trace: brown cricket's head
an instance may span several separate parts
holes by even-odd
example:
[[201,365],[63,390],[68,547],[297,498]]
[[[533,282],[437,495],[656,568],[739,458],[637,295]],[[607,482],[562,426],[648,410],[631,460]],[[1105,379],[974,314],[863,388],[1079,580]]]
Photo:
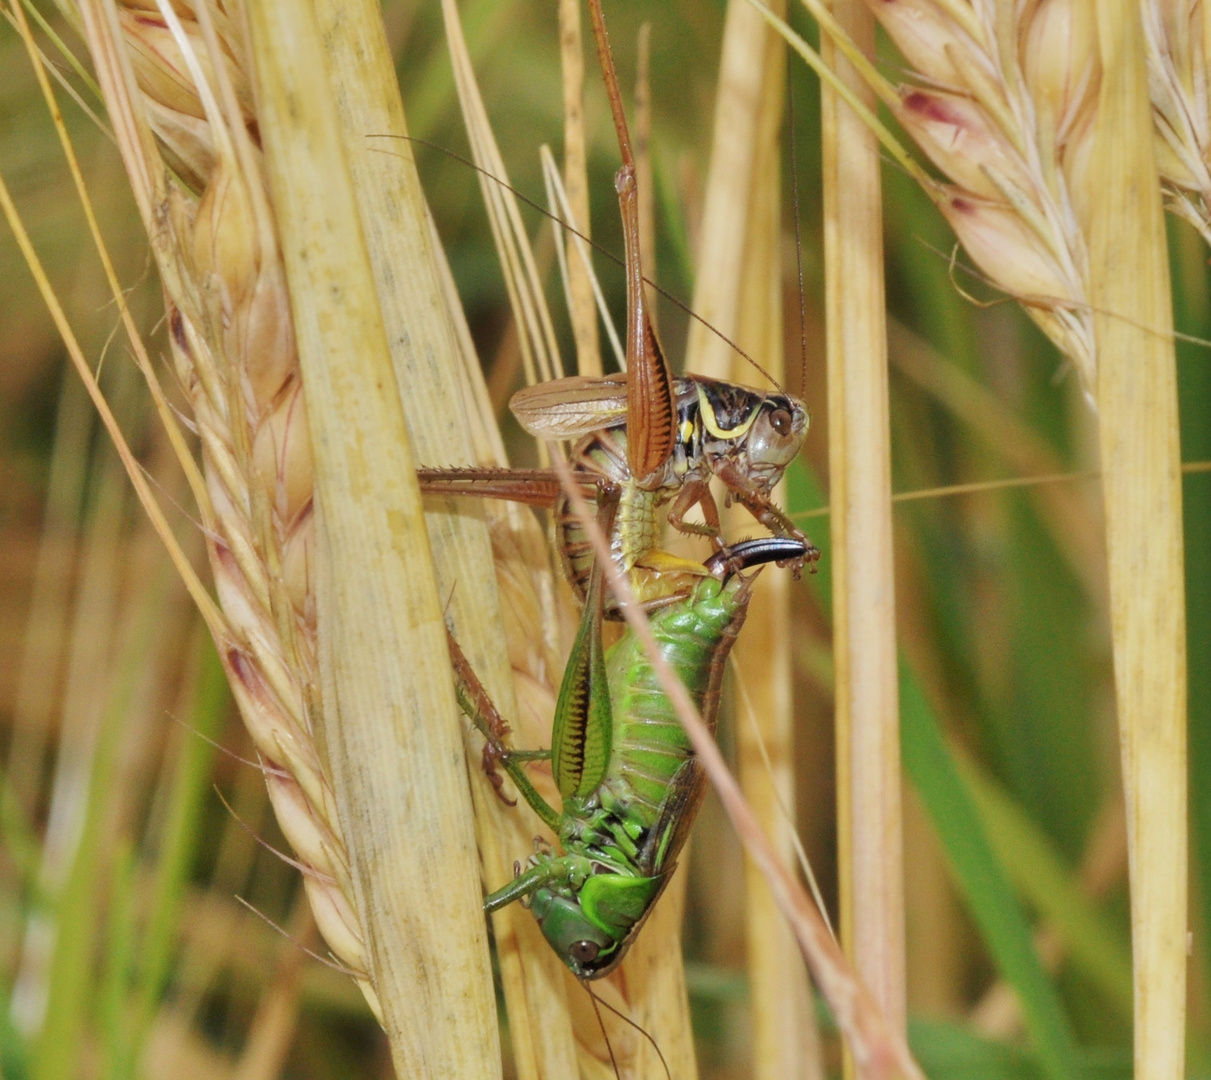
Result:
[[767,491],[773,487],[802,447],[810,422],[806,406],[801,400],[784,393],[768,393],[733,384],[697,377],[698,400],[704,452],[713,460],[726,459],[756,485]]

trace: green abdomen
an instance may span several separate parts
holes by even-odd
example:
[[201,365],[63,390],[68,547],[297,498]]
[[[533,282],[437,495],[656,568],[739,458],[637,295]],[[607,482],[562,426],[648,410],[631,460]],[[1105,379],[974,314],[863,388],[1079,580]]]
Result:
[[[658,824],[674,828],[677,839],[670,845],[662,845],[664,864],[674,858],[696,810],[702,791],[702,779],[696,766],[680,772],[693,755],[689,740],[643,649],[632,633],[626,635],[609,650],[606,659],[614,721],[613,741],[606,774],[595,795],[580,812],[583,842],[596,847],[595,840],[615,851],[642,849],[646,833]],[[687,689],[712,732],[717,718],[719,691],[725,662],[743,621],[750,593],[749,583],[738,576],[724,585],[709,577],[699,582],[692,597],[653,614],[650,622],[662,655]],[[661,818],[675,776],[678,780],[679,818],[673,823]],[[635,868],[648,873],[654,868]]]

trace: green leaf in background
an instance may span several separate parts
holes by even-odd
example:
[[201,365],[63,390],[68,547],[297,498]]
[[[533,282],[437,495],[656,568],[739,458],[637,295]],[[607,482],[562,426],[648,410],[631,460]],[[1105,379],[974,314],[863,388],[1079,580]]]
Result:
[[137,864],[132,844],[124,838],[119,841],[115,852],[109,889],[110,905],[103,966],[99,983],[99,1012],[104,1076],[109,1080],[124,1080],[135,1077],[135,1068],[132,1044],[130,1003],[135,959]]
[[[1036,1056],[1023,1050],[985,1039],[954,1023],[918,1019],[909,1022],[909,1040],[915,1056],[930,1080],[1042,1080],[1044,1073]],[[1080,1053],[1080,1075],[1083,1080],[1131,1080],[1133,1065],[1129,1051],[1116,1051],[1108,1053]]]
[[[1030,927],[1006,875],[988,839],[971,796],[916,679],[905,666],[900,678],[903,763],[932,821],[960,889],[998,969],[1017,992],[1025,1023],[1036,1049],[1042,1076],[1055,1080],[1073,1080],[1080,1075],[1079,1054],[1054,985],[1044,972],[1033,944]],[[797,462],[788,472],[788,505],[793,515],[823,505],[823,489],[808,469]],[[828,576],[829,561],[824,557],[821,571],[810,580],[826,611],[831,605],[831,582]],[[818,546],[827,540],[827,531],[819,528]]]
[[1132,967],[1129,943],[1081,891],[1070,869],[1052,843],[1002,787],[980,772],[973,764],[959,757],[955,762],[974,799],[994,849],[1014,886],[1062,937],[1068,960],[1094,984],[1128,1027],[1131,1022],[1133,1007]]
[[947,746],[932,710],[911,671],[902,666],[900,688],[903,764],[932,820],[960,890],[999,970],[1018,996],[1023,1019],[1035,1047],[1044,1075],[1054,1080],[1077,1077],[1080,1073],[1076,1046],[1056,990],[1040,964],[1026,918],[989,843],[974,804]]
[[1036,1058],[1023,1050],[977,1036],[959,1024],[916,1019],[909,1022],[909,1040],[911,1048],[923,1070],[931,1080],[1043,1080],[1044,1075]]
[[[1203,965],[1211,964],[1211,881],[1211,566],[1206,555],[1211,549],[1211,473],[1193,473],[1184,477],[1183,496],[1187,621],[1189,767],[1193,865],[1190,870],[1202,908],[1192,912],[1192,919],[1201,914],[1202,933],[1195,935]],[[1205,339],[1211,337],[1211,283],[1208,279],[1207,246],[1190,228],[1171,223],[1175,323],[1182,332]],[[1211,460],[1211,363],[1206,346],[1179,340],[1177,345],[1182,461]]]
[[195,651],[198,658],[192,714],[180,743],[171,797],[165,814],[147,924],[141,941],[137,1015],[132,1042],[137,1048],[146,1036],[168,981],[186,889],[202,834],[202,822],[218,740],[229,711],[230,695],[225,675],[209,635],[201,634]]
[[[25,1080],[29,1075],[29,1047],[14,1025],[8,1008],[1,1008],[0,1013],[0,1075],[7,1080]],[[6,988],[3,1001],[11,1001],[11,988]]]

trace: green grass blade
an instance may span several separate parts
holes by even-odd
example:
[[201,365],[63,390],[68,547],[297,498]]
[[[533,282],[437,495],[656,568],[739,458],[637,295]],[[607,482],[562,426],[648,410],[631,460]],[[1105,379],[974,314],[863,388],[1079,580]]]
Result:
[[[1205,929],[1211,926],[1211,566],[1204,554],[1211,549],[1211,473],[1188,474],[1183,481],[1183,503],[1188,649],[1188,740],[1193,867],[1201,909],[1203,933],[1195,936],[1201,946],[1203,966],[1211,965],[1211,939]],[[1177,326],[1183,331],[1206,339],[1211,336],[1211,281],[1208,276],[1206,245],[1190,228],[1173,227],[1173,286]],[[1205,346],[1179,341],[1177,345],[1182,457],[1184,461],[1211,460],[1211,428],[1206,421],[1211,412],[1211,369]]]
[[150,904],[148,923],[143,936],[139,966],[138,1005],[134,1042],[137,1047],[143,1040],[168,981],[185,891],[202,833],[202,819],[218,740],[229,711],[229,692],[225,676],[209,636],[200,636],[195,652],[197,660],[192,712],[186,723],[189,730],[183,733],[164,822]]
[[92,763],[84,822],[68,878],[55,911],[55,941],[44,1024],[36,1043],[31,1073],[36,1080],[72,1080],[80,1074],[79,1062],[86,1026],[93,1014],[97,989],[94,959],[105,905],[105,860],[110,856],[113,839],[106,834],[119,793],[116,787],[122,738],[153,641],[163,622],[172,579],[172,567],[165,562],[139,598],[115,668],[112,688],[105,705]]
[[135,956],[136,918],[136,886],[137,866],[132,846],[127,840],[121,840],[115,853],[111,884],[106,956],[100,982],[100,1027],[103,1073],[107,1080],[133,1080],[134,1068],[131,1039],[130,1003]]
[[912,673],[903,667],[900,684],[903,763],[934,825],[959,888],[999,970],[1017,993],[1023,1017],[1045,1075],[1053,1080],[1074,1080],[1080,1073],[1076,1047],[1056,991],[1039,962],[1024,913],[987,838],[975,806],[945,742],[932,711]]
[[[931,1080],[1042,1080],[1044,1074],[1036,1056],[1022,1049],[985,1039],[957,1024],[945,1021],[916,1019],[909,1022],[910,1044],[919,1062]],[[1131,1080],[1132,1064],[1129,1050],[1107,1051],[1085,1051],[1080,1054],[1081,1080]]]
[[[7,1080],[26,1080],[30,1072],[29,1047],[14,1025],[8,1008],[0,1008],[0,1075]],[[10,999],[7,993],[4,998],[6,1002]]]
[[[933,715],[913,675],[902,668],[901,685],[902,754],[905,767],[933,821],[958,883],[995,963],[1019,995],[1026,1025],[1034,1042],[1044,1075],[1052,1080],[1072,1080],[1080,1074],[1076,1047],[1055,988],[1042,968],[1032,942],[1029,925],[1000,863],[986,836],[979,815]],[[807,468],[798,461],[788,472],[788,504],[792,514],[825,504],[823,488]],[[811,578],[811,585],[827,611],[830,605],[829,559],[823,557],[821,572]],[[823,548],[828,540],[827,529],[816,529],[815,542]]]
[[1022,1049],[985,1039],[954,1023],[915,1019],[909,1023],[910,1046],[930,1080],[1042,1080],[1043,1074],[1036,1057]]
[[1133,1008],[1131,958],[1128,943],[1081,891],[1071,872],[1049,838],[1038,828],[1005,791],[961,758],[956,764],[973,797],[996,854],[1015,887],[1042,916],[1062,935],[1070,962],[1098,987],[1107,1002],[1117,1009],[1124,1023],[1130,1025]]

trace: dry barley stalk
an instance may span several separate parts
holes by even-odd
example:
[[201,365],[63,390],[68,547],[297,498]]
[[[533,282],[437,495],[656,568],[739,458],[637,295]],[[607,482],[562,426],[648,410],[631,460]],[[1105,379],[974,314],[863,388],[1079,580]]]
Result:
[[1097,42],[1103,74],[1099,92],[1091,174],[1097,176],[1096,211],[1090,224],[1091,296],[1097,314],[1099,433],[1106,518],[1111,628],[1127,823],[1133,958],[1135,1075],[1143,1080],[1177,1080],[1184,1075],[1187,956],[1187,859],[1186,659],[1181,470],[1176,370],[1168,257],[1141,12],[1134,0],[1097,0]]
[[[1128,2],[1049,0],[1002,21],[994,5],[948,0],[900,0],[873,7],[914,68],[934,85],[900,93],[897,114],[937,165],[985,202],[938,201],[966,248],[992,279],[1018,298],[1073,362],[1098,409],[1117,704],[1128,815],[1135,989],[1136,1075],[1168,1079],[1182,1074],[1186,970],[1185,650],[1180,455],[1167,255],[1159,181],[1164,174],[1179,212],[1197,218],[1197,202],[1175,195],[1177,130],[1206,130],[1192,120],[1206,110],[1202,34],[1185,35],[1190,12],[1162,15]],[[1188,186],[1198,187],[1195,146],[1185,143]],[[1021,274],[1038,275],[1042,267],[1056,280],[1030,285]],[[1033,299],[1041,293],[1063,302],[1041,307]],[[1185,79],[1192,91],[1183,103],[1175,86]]]
[[[564,180],[572,220],[586,237],[591,235],[583,95],[585,72],[580,13],[580,0],[560,0],[558,5],[564,121]],[[574,258],[568,261],[569,299],[569,314],[575,338],[579,373],[583,375],[602,375],[596,311],[588,269],[580,259]]]
[[[841,936],[848,953],[896,1031],[907,1029],[904,881],[899,706],[891,500],[891,446],[880,161],[876,136],[834,91],[822,87],[829,461],[833,597]],[[832,12],[865,55],[874,56],[876,25],[861,0],[832,0]],[[841,78],[873,109],[875,94],[827,41],[821,53]]]
[[[1180,462],[1171,304],[1160,183],[1164,174],[1172,187],[1181,126],[1206,108],[1202,34],[1184,35],[1195,7],[1161,16],[1125,0],[1050,0],[1012,13],[982,0],[897,0],[872,6],[924,84],[892,95],[869,64],[863,73],[939,167],[967,191],[941,190],[925,182],[969,252],[991,278],[1020,300],[1079,370],[1085,390],[1098,409],[1117,705],[1128,816],[1135,990],[1136,1075],[1168,1079],[1181,1074],[1186,980],[1186,845],[1185,646]],[[815,0],[804,0],[852,62],[855,51]],[[1186,184],[1201,191],[1195,163],[1202,149],[1186,145]],[[1164,71],[1164,47],[1186,59]],[[1193,90],[1183,105],[1173,84],[1185,80]],[[1198,218],[1197,193],[1178,212]],[[1154,110],[1159,112],[1162,135],[1158,156]]]
[[[352,972],[387,1029],[401,1075],[498,1076],[500,1064],[461,739],[446,662],[440,607],[398,396],[393,394],[390,358],[325,73],[318,26],[310,6],[257,4],[249,38],[240,4],[81,1],[85,32],[165,289],[174,362],[201,444],[205,484],[194,483],[223,616],[210,620],[233,690],[257,747],[278,820],[298,855],[315,918],[333,955]],[[305,410],[294,317],[300,312],[297,339],[313,390]],[[412,656],[417,669],[398,673],[401,655]],[[318,430],[324,453],[313,459],[310,448]],[[267,159],[260,138],[274,144]]]
[[[429,464],[507,464],[454,286],[427,213],[412,156],[381,152],[361,132],[405,135],[408,129],[374,0],[325,0],[317,4],[349,165],[361,209],[361,216],[416,460]],[[456,636],[496,703],[517,726],[519,746],[545,745],[530,723],[539,714],[549,724],[552,682],[562,666],[551,646],[559,620],[547,547],[532,514],[523,507],[486,507],[487,533],[464,502],[454,507],[433,501],[426,516],[439,589]],[[523,1077],[562,1077],[576,1070],[574,1034],[568,1019],[567,994],[585,995],[578,986],[566,986],[566,970],[545,942],[532,917],[517,904],[492,917],[517,1071]],[[511,879],[514,860],[531,849],[539,821],[521,799],[513,809],[503,805],[476,765],[471,788],[485,886],[493,890]],[[550,360],[549,318],[532,304],[526,324],[535,358]],[[451,51],[461,82],[470,65],[454,29],[450,32]],[[519,274],[515,294],[529,288],[533,273]],[[429,249],[432,257],[421,261],[408,253],[417,246]],[[533,259],[523,250],[512,265],[533,267]],[[476,762],[483,741],[469,733]]]

